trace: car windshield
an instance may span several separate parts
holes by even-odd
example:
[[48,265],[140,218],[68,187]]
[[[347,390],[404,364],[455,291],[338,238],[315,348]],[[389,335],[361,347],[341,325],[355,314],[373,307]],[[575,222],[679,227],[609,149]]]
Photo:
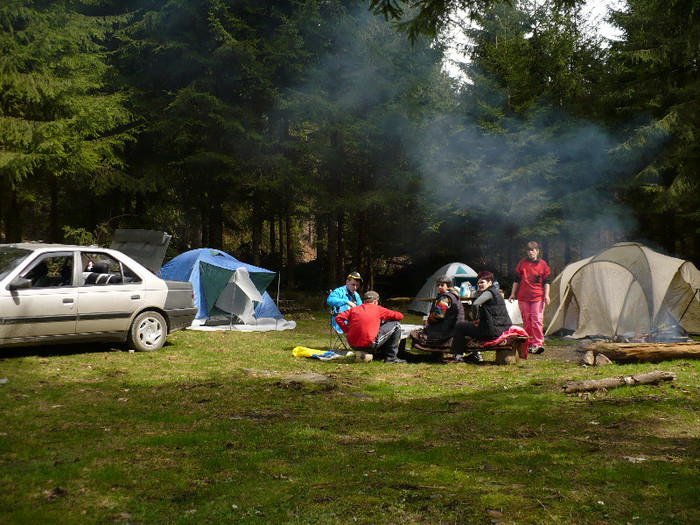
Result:
[[0,246],[0,279],[2,279],[13,270],[25,259],[33,252],[30,250],[23,249],[10,246]]

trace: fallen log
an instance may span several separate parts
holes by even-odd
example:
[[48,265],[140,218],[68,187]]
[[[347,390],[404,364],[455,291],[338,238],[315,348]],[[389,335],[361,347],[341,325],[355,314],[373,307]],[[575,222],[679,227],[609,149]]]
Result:
[[656,363],[668,360],[679,359],[700,359],[700,343],[623,343],[595,342],[585,347],[585,351],[592,351],[595,355],[602,354],[612,361],[621,362],[643,362]]
[[565,393],[585,392],[618,387],[627,385],[632,386],[647,384],[656,384],[663,381],[670,381],[676,379],[676,374],[671,372],[659,371],[645,373],[632,376],[624,376],[587,380],[577,382],[573,381],[569,381],[563,386]]

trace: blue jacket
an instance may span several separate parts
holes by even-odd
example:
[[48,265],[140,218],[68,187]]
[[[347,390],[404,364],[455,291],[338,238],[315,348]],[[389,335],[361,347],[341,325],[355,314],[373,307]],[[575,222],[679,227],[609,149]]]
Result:
[[[339,313],[349,309],[350,308],[347,304],[349,301],[354,303],[359,306],[362,302],[359,293],[355,292],[352,294],[348,291],[347,286],[344,285],[337,288],[330,293],[327,299],[327,305],[333,308],[334,313]],[[333,326],[338,332],[342,332],[334,317],[332,321]]]

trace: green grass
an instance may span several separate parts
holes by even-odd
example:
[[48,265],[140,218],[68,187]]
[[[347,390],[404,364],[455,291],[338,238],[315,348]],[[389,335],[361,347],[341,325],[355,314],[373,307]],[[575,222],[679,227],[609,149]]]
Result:
[[[99,345],[4,350],[0,364],[2,421],[0,431],[0,523],[316,523],[323,524],[428,523],[675,524],[700,522],[699,455],[700,361],[676,361],[653,365],[613,365],[601,368],[581,368],[574,359],[563,359],[574,350],[565,344],[513,366],[418,363],[394,366],[378,362],[345,364],[292,357],[294,346],[324,347],[328,342],[325,314],[317,313],[318,320],[299,320],[297,330],[277,333],[181,332],[170,337],[168,346],[155,353],[131,353],[121,348]],[[677,380],[665,384],[622,388],[586,395],[564,395],[564,382],[658,370],[675,371]],[[310,371],[324,374],[334,381],[330,389],[286,387],[280,382],[285,376]]]

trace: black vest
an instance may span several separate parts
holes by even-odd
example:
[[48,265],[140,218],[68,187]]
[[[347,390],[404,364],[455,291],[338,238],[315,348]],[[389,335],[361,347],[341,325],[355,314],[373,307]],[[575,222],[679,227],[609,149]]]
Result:
[[513,324],[509,316],[504,299],[498,287],[493,285],[486,290],[491,292],[493,299],[482,305],[480,318],[482,323],[486,324],[487,335],[489,339],[494,339],[501,335],[504,331],[508,330]]

